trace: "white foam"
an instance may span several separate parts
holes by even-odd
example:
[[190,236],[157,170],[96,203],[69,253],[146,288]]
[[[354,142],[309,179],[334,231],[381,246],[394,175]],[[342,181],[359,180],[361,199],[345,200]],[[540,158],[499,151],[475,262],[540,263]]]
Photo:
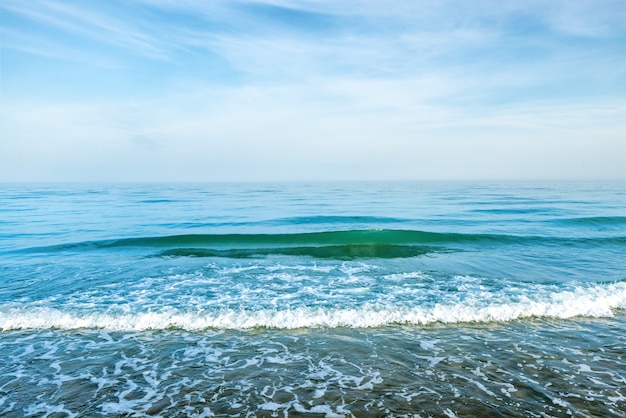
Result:
[[452,411],[448,408],[446,408],[443,412],[444,414],[450,418],[457,418],[458,416]]
[[300,413],[309,414],[323,414],[327,418],[342,418],[347,415],[337,413],[333,411],[331,407],[327,405],[316,405],[307,410],[302,404],[296,403],[293,405],[295,411]]
[[188,330],[215,329],[247,329],[259,327],[287,329],[324,327],[329,328],[343,327],[368,328],[398,324],[423,325],[434,323],[501,322],[533,317],[565,319],[581,316],[588,317],[612,317],[615,309],[626,309],[626,282],[577,287],[566,290],[544,289],[533,295],[527,294],[506,299],[506,295],[498,297],[469,296],[459,301],[443,301],[433,305],[423,304],[414,306],[407,304],[366,303],[356,307],[299,307],[291,309],[279,306],[271,308],[245,309],[202,309],[195,311],[166,308],[144,312],[124,309],[113,312],[99,312],[24,305],[14,305],[8,309],[0,307],[0,330],[33,329],[71,329],[90,328],[110,330],[140,330],[176,328]]
[[52,405],[44,403],[29,405],[25,410],[25,414],[30,416],[40,414],[44,415],[39,415],[45,418],[51,415],[55,414],[63,414],[69,418],[73,418],[78,416],[78,414],[74,413],[67,409],[65,409],[64,404],[58,405]]
[[274,411],[274,412],[282,408],[286,408],[290,407],[290,403],[285,404],[281,404],[274,402],[267,402],[260,405],[259,406],[260,409],[268,411]]
[[425,350],[430,351],[438,351],[436,345],[438,341],[434,340],[429,340],[431,341],[425,340],[421,340],[420,343],[420,347]]

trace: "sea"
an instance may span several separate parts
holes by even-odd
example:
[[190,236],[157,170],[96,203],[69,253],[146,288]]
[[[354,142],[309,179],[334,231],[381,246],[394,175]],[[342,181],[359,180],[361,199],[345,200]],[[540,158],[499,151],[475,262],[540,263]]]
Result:
[[107,184],[0,184],[0,417],[626,417],[626,182],[287,182],[277,183]]

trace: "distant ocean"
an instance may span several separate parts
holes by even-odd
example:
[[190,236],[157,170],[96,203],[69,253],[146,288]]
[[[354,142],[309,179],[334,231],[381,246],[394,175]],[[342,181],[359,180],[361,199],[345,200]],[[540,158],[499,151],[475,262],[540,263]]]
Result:
[[567,417],[626,417],[626,183],[390,183],[174,184],[126,185],[0,185],[0,417],[207,417],[211,416],[338,417],[469,417],[482,416]]

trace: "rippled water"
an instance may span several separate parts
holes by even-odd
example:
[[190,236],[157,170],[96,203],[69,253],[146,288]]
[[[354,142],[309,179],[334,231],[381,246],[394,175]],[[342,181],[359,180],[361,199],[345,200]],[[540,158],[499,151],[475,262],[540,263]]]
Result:
[[533,416],[623,416],[626,412],[626,338],[623,332],[626,321],[626,184],[325,183],[315,184],[70,185],[4,185],[0,191],[0,355],[8,361],[0,364],[0,415],[5,416]]

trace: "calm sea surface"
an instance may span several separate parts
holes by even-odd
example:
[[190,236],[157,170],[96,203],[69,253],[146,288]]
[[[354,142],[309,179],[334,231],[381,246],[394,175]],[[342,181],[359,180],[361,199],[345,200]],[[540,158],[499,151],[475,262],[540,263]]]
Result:
[[168,417],[249,416],[355,417],[568,416],[626,417],[626,183],[289,183],[277,184],[0,185],[0,417],[164,416]]

